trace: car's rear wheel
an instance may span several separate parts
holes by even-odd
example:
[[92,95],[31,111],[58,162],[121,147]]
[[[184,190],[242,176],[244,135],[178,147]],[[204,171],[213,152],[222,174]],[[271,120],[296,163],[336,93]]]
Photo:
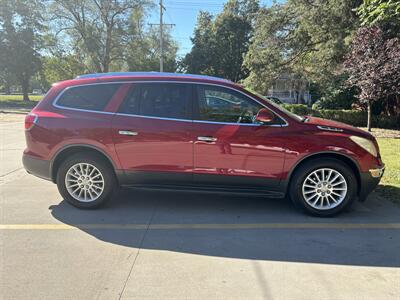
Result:
[[59,167],[57,175],[57,185],[60,193],[66,201],[79,208],[96,208],[103,204],[110,199],[113,193],[116,183],[114,172],[106,162],[102,158],[95,155],[81,154],[75,154],[64,161]]
[[357,180],[351,168],[339,160],[331,158],[327,159],[318,159],[307,162],[299,167],[295,172],[292,178],[289,191],[290,197],[296,206],[313,215],[322,217],[335,215],[349,207],[356,197],[357,191]]

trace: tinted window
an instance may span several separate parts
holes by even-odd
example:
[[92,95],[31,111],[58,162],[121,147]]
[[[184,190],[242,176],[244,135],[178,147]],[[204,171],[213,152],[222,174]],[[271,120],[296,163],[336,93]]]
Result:
[[158,83],[139,83],[133,85],[131,89],[119,110],[120,113],[133,114],[146,116],[150,116],[172,118],[179,118],[183,119],[188,118],[190,90],[191,86],[190,84]]
[[264,107],[262,105],[233,90],[214,86],[205,86],[197,86],[198,100],[199,105],[198,118],[201,120],[220,122],[239,123],[252,123],[259,110]]
[[65,91],[57,102],[58,105],[66,107],[98,111],[102,111],[111,99],[114,94],[120,85],[118,84],[97,84],[93,85],[89,85],[69,88]]

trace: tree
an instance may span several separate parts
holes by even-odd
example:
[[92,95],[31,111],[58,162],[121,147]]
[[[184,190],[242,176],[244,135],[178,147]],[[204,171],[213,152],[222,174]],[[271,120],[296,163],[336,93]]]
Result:
[[247,75],[247,69],[243,68],[243,58],[249,47],[249,41],[253,31],[253,19],[259,8],[258,1],[254,0],[231,0],[226,3],[222,12],[214,18],[208,12],[200,12],[192,41],[193,45],[191,52],[182,60],[188,72],[212,75],[223,77],[236,82],[244,79]]
[[372,102],[387,98],[392,95],[399,96],[400,92],[400,37],[388,37],[380,27],[376,26],[370,27],[361,27],[357,32],[351,44],[351,50],[345,62],[345,66],[350,75],[349,80],[350,84],[357,86],[360,91],[359,97],[361,101],[367,102],[368,107],[368,118],[367,125],[369,132],[371,129],[371,106]]
[[46,88],[49,88],[52,83],[60,81],[74,78],[78,75],[84,74],[86,71],[85,67],[80,62],[79,57],[73,54],[64,54],[60,55],[45,56],[42,60],[43,62],[43,74],[45,82]]
[[[146,27],[145,22],[146,15],[144,8],[138,8],[133,11],[130,21],[129,34],[125,54],[126,68],[130,71],[155,71],[159,70],[160,47],[159,38],[159,29]],[[178,48],[176,43],[172,38],[169,31],[164,29],[163,41],[164,47],[164,71],[169,72],[174,72],[176,69],[176,57]]]
[[3,74],[14,77],[16,81],[20,84],[23,94],[24,101],[29,101],[30,78],[41,68],[40,52],[42,43],[42,35],[44,30],[42,13],[43,9],[43,3],[39,0],[24,1],[22,0],[0,0],[0,62],[3,69]]
[[337,77],[342,75],[342,66],[352,34],[358,26],[358,18],[353,9],[359,6],[362,0],[317,0],[313,1],[305,0],[288,0],[285,4],[276,4],[269,8],[262,9],[256,21],[254,36],[245,59],[244,65],[250,70],[250,74],[245,83],[261,93],[266,93],[274,80],[282,74],[291,74],[296,77],[321,85],[321,90],[326,91],[337,82]]
[[201,74],[206,74],[210,75],[215,73],[214,67],[216,63],[215,55],[213,54],[214,50],[215,42],[214,40],[215,36],[213,32],[213,18],[211,14],[207,12],[201,11],[197,18],[197,23],[194,31],[194,35],[191,39],[193,46],[191,50],[185,57],[182,62],[184,67],[188,73]]
[[249,46],[249,42],[253,31],[252,20],[258,10],[258,3],[254,1],[235,1],[231,0],[226,4],[222,13],[217,16],[214,23],[215,45],[214,49],[215,62],[214,69],[215,75],[237,82],[248,76],[248,70],[243,67],[243,62],[244,56],[248,50]]
[[68,42],[72,43],[72,50],[83,53],[85,57],[86,66],[89,71],[100,72],[108,72],[113,63],[123,60],[124,48],[127,43],[126,37],[129,24],[129,18],[133,9],[149,5],[150,1],[144,0],[54,0],[51,9],[52,22],[58,34],[63,33],[67,35]]
[[[4,67],[0,69],[0,90],[4,91],[6,95],[7,94],[10,94],[11,90],[11,86],[15,84],[16,82],[15,75],[14,77],[12,73],[8,72],[10,71],[5,67],[5,63],[1,61],[0,60],[0,65]],[[1,54],[0,56],[1,58]]]
[[357,9],[359,15],[362,22],[361,24],[365,26],[376,25],[383,25],[386,27],[390,27],[399,34],[398,30],[400,29],[400,1],[390,0],[364,0],[363,4]]
[[[370,26],[377,25],[384,31],[387,38],[392,37],[400,37],[400,1],[388,0],[366,0],[357,10],[363,26]],[[372,109],[373,113],[384,113],[387,115],[396,115],[400,114],[400,99],[399,95],[393,95],[388,97],[385,101],[376,102]]]

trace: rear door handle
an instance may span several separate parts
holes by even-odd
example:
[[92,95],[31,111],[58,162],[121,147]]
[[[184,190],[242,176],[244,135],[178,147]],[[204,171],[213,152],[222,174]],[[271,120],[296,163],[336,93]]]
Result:
[[121,135],[133,136],[137,136],[138,134],[138,132],[136,132],[128,130],[120,130],[117,132]]
[[197,139],[198,141],[211,142],[216,142],[217,140],[218,139],[210,136],[198,136]]

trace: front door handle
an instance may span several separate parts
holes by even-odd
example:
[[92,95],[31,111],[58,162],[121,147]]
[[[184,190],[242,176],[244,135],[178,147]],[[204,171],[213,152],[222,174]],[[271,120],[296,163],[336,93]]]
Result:
[[198,141],[211,142],[216,142],[217,140],[218,139],[210,136],[198,136],[197,139]]
[[136,132],[128,130],[120,130],[117,132],[121,135],[133,136],[137,136],[138,134],[138,132]]

